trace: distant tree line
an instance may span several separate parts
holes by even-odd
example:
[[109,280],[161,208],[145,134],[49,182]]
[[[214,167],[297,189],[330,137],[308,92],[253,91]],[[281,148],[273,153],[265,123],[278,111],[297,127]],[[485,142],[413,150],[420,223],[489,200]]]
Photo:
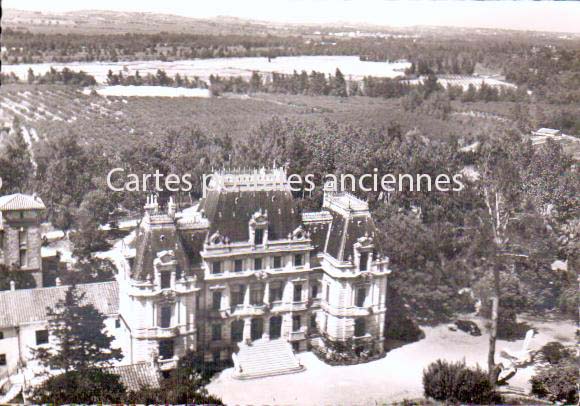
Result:
[[185,75],[181,75],[177,72],[174,77],[169,76],[163,69],[158,69],[155,75],[148,73],[146,75],[142,76],[138,70],[133,74],[124,73],[120,71],[116,74],[111,70],[108,71],[106,82],[109,85],[138,86],[146,85],[151,86],[165,86],[174,87],[197,88],[207,88],[207,83],[198,77],[189,78]]
[[[58,84],[78,86],[84,87],[96,85],[97,83],[95,78],[81,70],[77,72],[66,67],[59,71],[51,67],[48,72],[41,74],[35,74],[32,68],[28,69],[26,82],[29,84]],[[17,83],[22,83],[22,80],[12,72],[9,74],[0,73],[0,83],[4,84]]]

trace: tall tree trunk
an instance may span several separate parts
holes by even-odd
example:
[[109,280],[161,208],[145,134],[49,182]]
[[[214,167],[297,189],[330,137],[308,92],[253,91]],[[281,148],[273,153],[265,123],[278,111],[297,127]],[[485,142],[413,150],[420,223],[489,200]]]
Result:
[[500,275],[499,267],[496,265],[493,270],[493,295],[491,299],[491,321],[489,342],[488,363],[488,368],[489,378],[492,386],[496,386],[497,379],[500,371],[499,370],[495,363],[495,355],[497,335],[499,310],[500,288]]

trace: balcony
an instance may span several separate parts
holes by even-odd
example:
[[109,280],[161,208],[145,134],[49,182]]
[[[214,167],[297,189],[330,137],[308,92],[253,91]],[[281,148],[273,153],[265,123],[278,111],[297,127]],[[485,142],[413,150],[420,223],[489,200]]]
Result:
[[159,357],[157,360],[160,370],[165,371],[171,370],[176,368],[177,366],[178,358],[179,357],[175,356],[174,357],[166,359]]
[[301,331],[294,331],[289,333],[289,337],[288,340],[291,341],[296,341],[303,340],[306,338],[306,334],[305,331]]

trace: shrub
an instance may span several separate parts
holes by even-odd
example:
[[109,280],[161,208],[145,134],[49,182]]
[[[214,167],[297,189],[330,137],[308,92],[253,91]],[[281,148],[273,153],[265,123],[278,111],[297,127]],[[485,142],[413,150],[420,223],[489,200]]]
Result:
[[443,360],[438,360],[430,365],[423,372],[423,386],[425,396],[436,400],[457,403],[484,404],[488,404],[497,402],[501,400],[498,394],[494,391],[492,386],[486,373],[478,367],[475,369],[467,368],[464,362],[450,363]]
[[578,392],[578,386],[579,373],[578,364],[579,358],[570,350],[556,343],[549,343],[540,350],[545,360],[550,363],[544,366],[540,366],[538,372],[530,381],[532,385],[531,393],[541,398],[546,398],[552,402],[563,402],[567,404],[577,404],[579,399]]
[[549,364],[556,364],[563,360],[564,360],[573,356],[573,352],[569,349],[559,342],[549,342],[542,347],[538,352],[537,357],[538,360],[545,362]]

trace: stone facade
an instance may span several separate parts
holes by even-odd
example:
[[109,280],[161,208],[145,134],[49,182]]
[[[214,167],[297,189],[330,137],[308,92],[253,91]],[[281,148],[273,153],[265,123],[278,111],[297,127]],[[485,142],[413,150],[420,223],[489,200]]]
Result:
[[326,192],[322,212],[299,214],[283,170],[235,173],[215,173],[206,196],[195,209],[176,214],[172,201],[163,210],[152,196],[145,207],[146,213],[137,232],[134,251],[129,257],[130,264],[120,275],[120,313],[130,332],[131,363],[157,359],[162,369],[174,367],[176,359],[189,349],[202,353],[207,362],[230,359],[239,342],[281,338],[290,342],[297,351],[306,350],[321,332],[330,340],[363,342],[371,338],[382,339],[385,323],[388,259],[376,252],[373,241],[375,229],[366,203],[347,193]]
[[[107,329],[124,355],[121,365],[152,363],[162,370],[174,369],[178,359],[189,350],[197,352],[207,361],[231,360],[240,342],[280,339],[287,340],[297,352],[314,346],[321,351],[326,347],[350,346],[349,352],[372,349],[373,354],[381,354],[385,323],[388,259],[380,254],[374,245],[375,227],[366,203],[347,193],[325,192],[322,211],[300,214],[293,198],[285,173],[280,170],[232,173],[215,173],[210,188],[198,206],[177,213],[172,200],[162,209],[154,196],[149,197],[134,239],[115,260],[119,272],[114,282],[80,285],[87,293],[87,300],[107,315]],[[66,286],[20,291],[0,292],[0,307],[9,311],[0,317],[0,356],[7,354],[6,365],[0,365],[0,374],[30,361],[28,349],[38,347],[36,331],[46,328],[46,308],[63,296]],[[40,237],[38,233],[39,211],[26,211],[23,217],[16,211],[3,214],[4,257],[11,261],[14,241],[13,231],[26,232],[28,254],[25,270],[40,269]],[[22,305],[34,311],[21,311]]]
[[17,194],[0,197],[0,262],[10,268],[28,272],[34,276],[37,286],[42,286],[42,266],[41,249],[42,243],[40,225],[44,205],[38,197]]

